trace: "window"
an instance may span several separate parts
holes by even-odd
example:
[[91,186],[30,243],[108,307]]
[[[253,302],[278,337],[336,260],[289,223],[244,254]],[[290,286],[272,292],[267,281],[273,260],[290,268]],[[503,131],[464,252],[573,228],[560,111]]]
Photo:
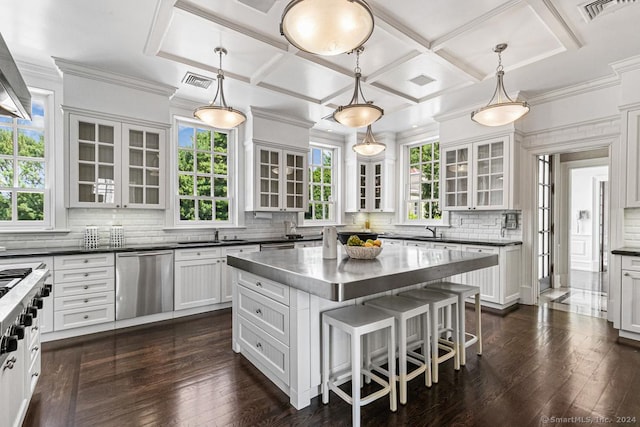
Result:
[[48,185],[46,181],[47,171],[46,153],[48,149],[45,103],[45,97],[34,97],[32,101],[32,120],[15,119],[10,117],[0,116],[0,228],[27,227],[37,226],[42,227],[50,224],[49,203],[47,192]]
[[405,222],[430,222],[442,220],[443,216],[439,206],[439,141],[432,141],[415,145],[406,146],[407,166],[405,173],[406,192],[405,197],[406,203]]
[[230,208],[231,195],[229,167],[230,163],[229,134],[204,126],[179,121],[178,126],[177,168],[177,223],[182,225],[189,224],[218,224],[231,223]]
[[305,221],[331,222],[335,222],[335,205],[334,200],[336,196],[336,173],[334,167],[336,162],[335,150],[336,149],[312,144],[309,153],[309,208],[304,217]]

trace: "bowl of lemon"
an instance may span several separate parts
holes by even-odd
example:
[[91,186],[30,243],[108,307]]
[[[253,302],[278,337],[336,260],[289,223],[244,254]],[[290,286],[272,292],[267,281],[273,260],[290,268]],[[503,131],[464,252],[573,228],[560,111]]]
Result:
[[382,242],[379,240],[375,240],[369,239],[365,241],[361,240],[357,235],[354,235],[349,238],[344,246],[347,253],[350,258],[355,259],[370,260],[375,258],[382,252]]

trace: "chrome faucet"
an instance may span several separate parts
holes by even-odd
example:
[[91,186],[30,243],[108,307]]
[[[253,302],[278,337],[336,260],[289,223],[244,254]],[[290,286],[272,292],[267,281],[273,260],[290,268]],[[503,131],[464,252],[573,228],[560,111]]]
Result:
[[218,229],[214,229],[214,241],[219,241],[219,231]]
[[431,238],[436,238],[436,227],[425,226],[425,230],[430,231],[432,234]]

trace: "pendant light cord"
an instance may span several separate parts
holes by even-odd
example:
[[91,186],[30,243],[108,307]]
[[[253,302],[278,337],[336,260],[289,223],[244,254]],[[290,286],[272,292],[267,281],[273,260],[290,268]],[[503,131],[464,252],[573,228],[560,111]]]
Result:
[[359,65],[359,58],[360,54],[364,49],[363,45],[348,53],[356,52],[356,66],[354,70],[355,76],[355,85],[354,92],[352,98],[349,103],[349,105],[354,104],[360,104],[359,99],[361,97],[364,104],[369,104],[370,102],[366,100],[362,91],[360,82],[361,78],[361,69]]
[[222,67],[222,56],[227,52],[222,48],[216,48],[215,52],[219,54],[219,67],[217,77],[217,84],[218,82],[216,94],[211,104],[213,106],[220,95],[220,106],[225,108],[229,108],[226,103],[223,87],[224,73]]

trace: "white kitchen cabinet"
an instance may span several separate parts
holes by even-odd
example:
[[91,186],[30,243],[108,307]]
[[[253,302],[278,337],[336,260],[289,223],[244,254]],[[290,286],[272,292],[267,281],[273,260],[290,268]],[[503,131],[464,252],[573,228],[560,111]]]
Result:
[[625,207],[640,207],[640,110],[627,111],[627,129],[626,152],[626,202]]
[[621,298],[621,330],[640,334],[640,257],[626,256],[622,256],[622,263]]
[[315,241],[298,241],[293,244],[296,249],[300,248],[311,247],[318,247],[322,246],[322,242],[321,240],[317,240]]
[[348,179],[345,203],[345,212],[395,212],[395,194],[393,186],[394,165],[393,161],[382,159],[366,161],[359,159],[355,169],[347,167],[346,174],[357,174],[356,179]]
[[454,144],[441,147],[441,186],[444,190],[441,194],[441,204],[444,210],[487,210],[518,209],[517,204],[515,176],[512,171],[517,161],[514,144],[510,135],[497,138],[459,145]]
[[255,179],[253,187],[254,211],[278,211],[303,212],[307,210],[308,203],[307,152],[284,149],[266,146],[256,145],[254,156]]
[[164,209],[165,151],[165,129],[134,125],[115,121],[73,114],[69,114],[69,150],[70,156],[69,207],[148,208]]
[[243,245],[245,246],[229,247],[222,249],[224,250],[221,273],[221,298],[220,302],[228,302],[232,301],[233,293],[233,286],[230,273],[231,268],[227,264],[227,255],[232,255],[259,252],[261,247],[258,245]]
[[96,253],[94,254],[70,255],[55,256],[53,260],[54,270],[54,330],[59,331],[111,322],[115,321],[115,280],[114,253]]
[[203,248],[202,250],[194,249],[185,249],[175,250],[174,311],[178,310],[220,303],[221,299],[221,284],[220,280],[224,264],[221,249],[217,248]]
[[25,364],[25,340],[18,340],[18,350],[10,353],[7,358],[0,367],[0,424],[3,426],[20,426],[26,413],[28,403],[28,399],[24,384],[28,367]]

